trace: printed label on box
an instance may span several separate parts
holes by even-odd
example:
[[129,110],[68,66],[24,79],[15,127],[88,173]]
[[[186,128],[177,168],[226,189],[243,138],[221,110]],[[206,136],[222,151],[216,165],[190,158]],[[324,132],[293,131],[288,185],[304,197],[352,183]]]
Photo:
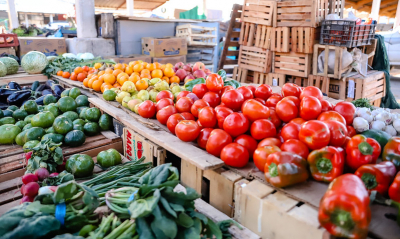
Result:
[[124,139],[123,137],[124,143],[124,156],[130,160],[137,161],[136,150],[135,133],[127,128],[124,128]]
[[337,85],[330,84],[329,87],[329,92],[335,93],[339,93],[340,87],[341,86]]
[[272,85],[274,86],[278,86],[278,84],[277,79],[273,79]]
[[350,98],[354,98],[355,84],[356,83],[352,80],[349,80],[348,83],[348,88],[347,97]]

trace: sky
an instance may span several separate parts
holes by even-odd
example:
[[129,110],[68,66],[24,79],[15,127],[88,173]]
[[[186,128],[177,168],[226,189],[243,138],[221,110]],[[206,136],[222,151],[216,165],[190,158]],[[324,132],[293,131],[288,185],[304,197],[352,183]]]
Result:
[[[76,1],[74,0],[15,0],[16,9],[17,11],[26,12],[33,12],[52,13],[56,13],[65,14],[74,11],[73,5],[72,4]],[[0,0],[0,10],[4,10],[7,11],[8,9],[7,0]]]

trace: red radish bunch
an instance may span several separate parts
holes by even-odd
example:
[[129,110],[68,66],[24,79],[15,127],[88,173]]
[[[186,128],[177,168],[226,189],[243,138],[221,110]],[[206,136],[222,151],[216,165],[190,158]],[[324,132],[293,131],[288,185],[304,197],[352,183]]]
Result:
[[[40,186],[38,182],[43,180],[49,177],[49,173],[47,169],[43,168],[38,168],[40,169],[36,170],[35,174],[30,173],[23,175],[21,179],[22,179],[23,184],[20,190],[23,197],[21,200],[21,203],[28,202],[33,202],[34,199],[38,194]],[[52,173],[51,176],[53,177],[58,175],[58,173]]]

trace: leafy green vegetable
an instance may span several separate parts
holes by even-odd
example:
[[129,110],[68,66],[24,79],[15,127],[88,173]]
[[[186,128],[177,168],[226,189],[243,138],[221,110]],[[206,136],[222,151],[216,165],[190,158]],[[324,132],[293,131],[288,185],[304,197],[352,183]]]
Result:
[[234,80],[230,80],[228,81],[224,81],[224,86],[232,86],[236,89],[240,87],[241,85],[238,81]]
[[226,71],[222,69],[217,72],[217,74],[221,76],[224,82],[226,81],[227,75]]
[[184,86],[186,90],[191,92],[192,91],[194,86],[198,84],[202,84],[206,82],[204,78],[200,78],[193,80],[186,83]]
[[352,105],[353,104],[357,107],[363,107],[368,108],[372,110],[373,110],[373,108],[370,103],[370,101],[366,98],[361,98],[359,99],[358,99],[354,101],[352,101]]
[[57,176],[53,177],[49,177],[43,180],[41,184],[43,185],[41,186],[57,186],[62,184],[66,182],[74,180],[74,176],[66,171],[64,169],[64,171],[58,174]]
[[46,165],[47,170],[51,173],[56,171],[57,165],[61,165],[63,162],[63,156],[61,147],[61,143],[57,144],[53,142],[50,138],[47,139],[42,141],[33,148],[31,149],[33,152],[31,158],[28,162],[27,169],[26,173],[34,173],[42,165]]

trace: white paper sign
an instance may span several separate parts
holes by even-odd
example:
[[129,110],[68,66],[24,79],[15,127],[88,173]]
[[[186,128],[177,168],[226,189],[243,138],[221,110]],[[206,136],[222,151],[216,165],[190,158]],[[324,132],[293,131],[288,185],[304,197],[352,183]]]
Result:
[[273,79],[272,82],[273,87],[274,86],[278,86],[278,82],[277,79]]
[[349,80],[348,83],[348,88],[347,97],[350,98],[354,98],[355,84],[356,83],[352,80]]

